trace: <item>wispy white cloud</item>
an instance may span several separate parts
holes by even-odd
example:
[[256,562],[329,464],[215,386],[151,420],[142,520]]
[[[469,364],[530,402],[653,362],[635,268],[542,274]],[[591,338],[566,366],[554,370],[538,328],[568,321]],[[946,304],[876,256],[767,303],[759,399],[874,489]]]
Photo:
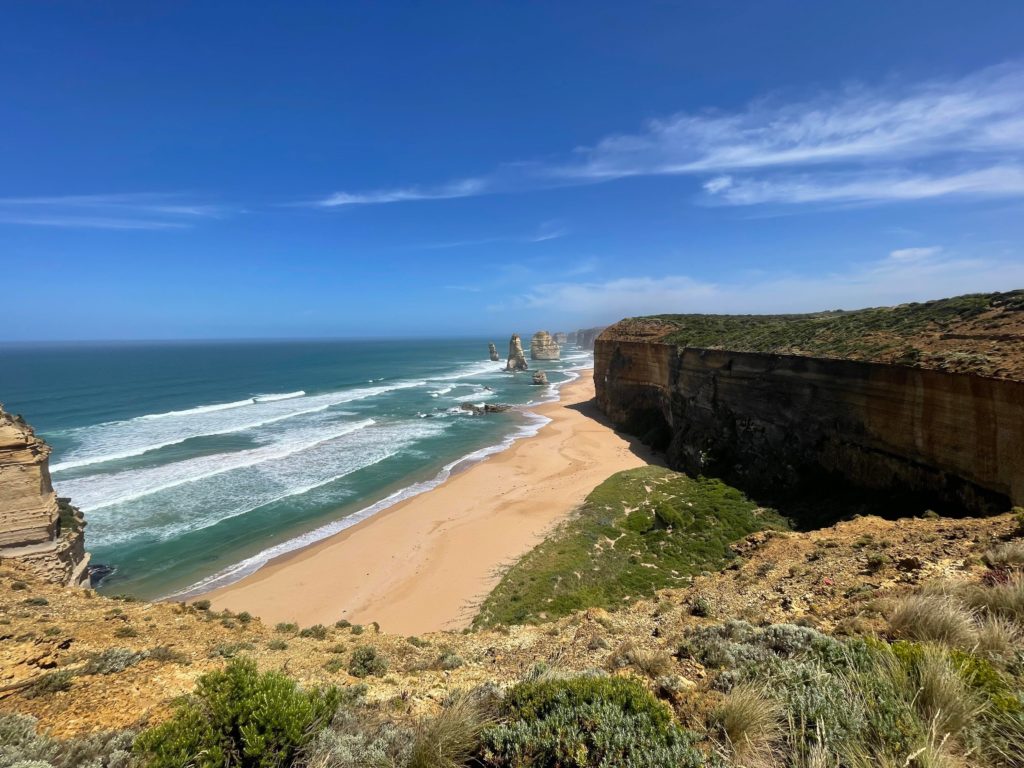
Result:
[[486,193],[489,188],[489,182],[482,178],[466,178],[431,187],[414,186],[356,193],[336,192],[321,200],[317,200],[314,204],[320,207],[330,208],[353,205],[366,205],[413,201],[451,199],[468,197]]
[[736,179],[731,176],[714,177],[703,185],[711,200],[733,205],[779,204],[904,201],[943,198],[987,198],[1024,196],[1024,167],[1015,164],[994,166],[960,172],[927,174],[896,171],[858,171]]
[[[502,164],[492,173],[433,186],[414,186],[360,193],[340,192],[316,203],[325,206],[432,200],[596,183],[636,176],[674,175],[705,176],[704,189],[710,197],[727,204],[800,203],[827,201],[888,202],[958,196],[1016,197],[1022,195],[1021,164],[1024,153],[1024,62],[1010,62],[963,76],[910,83],[896,79],[873,85],[859,84],[796,99],[777,94],[758,99],[740,109],[687,112],[649,121],[639,132],[611,135],[548,162],[518,162]],[[746,178],[754,171],[768,178]]]
[[919,261],[931,258],[941,253],[942,249],[940,246],[928,246],[926,247],[912,247],[893,250],[889,254],[890,259],[898,262]]
[[597,324],[637,315],[680,312],[741,313],[816,311],[841,308],[848,309],[923,300],[978,291],[1006,290],[1024,285],[1024,258],[991,259],[948,255],[938,246],[895,250],[886,257],[841,271],[822,275],[795,274],[779,277],[756,276],[719,282],[707,281],[684,275],[634,276],[604,281],[563,281],[535,285],[525,296],[526,305],[538,311],[561,314]]
[[80,195],[0,198],[0,223],[50,227],[125,230],[148,230],[185,228],[202,219],[218,218],[230,212],[226,207],[187,201],[181,194],[148,193]]
[[778,96],[759,100],[736,112],[685,113],[650,122],[644,132],[607,137],[595,145],[576,150],[577,160],[553,171],[574,178],[605,179],[639,175],[684,174],[857,162],[889,162],[947,154],[1018,152],[1024,147],[1024,67],[1016,63],[989,68],[959,79],[934,80],[908,85],[893,82],[874,87],[854,86],[808,99],[787,102]]
[[547,222],[539,227],[534,233],[523,235],[513,235],[461,240],[446,241],[415,246],[419,249],[438,250],[506,243],[533,244],[545,242],[561,238],[569,234],[569,230],[552,222]]

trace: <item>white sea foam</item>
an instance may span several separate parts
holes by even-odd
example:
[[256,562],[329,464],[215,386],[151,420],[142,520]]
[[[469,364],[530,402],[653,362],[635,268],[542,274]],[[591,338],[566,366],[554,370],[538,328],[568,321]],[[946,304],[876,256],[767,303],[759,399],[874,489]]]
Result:
[[391,384],[345,390],[310,396],[290,393],[286,396],[264,396],[260,399],[245,401],[244,405],[201,406],[182,411],[150,415],[69,430],[65,435],[78,445],[61,460],[50,467],[55,472],[132,457],[198,437],[230,434],[325,410],[338,405],[384,394],[394,391],[424,385],[425,381],[400,381]]
[[199,406],[188,409],[171,411],[155,414],[148,414],[137,418],[141,420],[152,420],[194,414],[208,413],[242,407],[259,402],[270,402],[295,398],[305,396],[305,390],[289,393],[256,395],[246,399],[232,402]]
[[519,439],[535,435],[551,419],[531,412],[523,412],[528,422],[497,443],[474,451],[447,464],[430,480],[418,482],[401,489],[345,518],[326,524],[306,533],[275,545],[218,572],[180,591],[168,596],[168,598],[187,598],[235,582],[254,572],[271,560],[281,555],[303,548],[346,529],[371,516],[400,502],[435,488],[447,480],[456,469],[481,461],[490,456],[506,450]]
[[330,421],[307,425],[285,432],[279,440],[272,440],[272,436],[255,435],[258,441],[261,437],[272,441],[251,449],[196,457],[157,466],[111,473],[90,475],[58,482],[57,487],[61,494],[73,498],[77,506],[87,512],[137,499],[181,485],[201,480],[231,471],[285,458],[293,454],[373,425],[373,418],[355,422]]
[[[293,452],[279,459],[235,468],[154,492],[126,503],[102,506],[89,513],[90,537],[95,546],[103,547],[137,541],[166,540],[209,527],[284,499],[297,506],[302,506],[302,496],[397,454],[420,440],[440,434],[445,426],[430,419],[371,425]],[[308,500],[313,506],[340,501],[347,493],[334,487],[326,498]]]

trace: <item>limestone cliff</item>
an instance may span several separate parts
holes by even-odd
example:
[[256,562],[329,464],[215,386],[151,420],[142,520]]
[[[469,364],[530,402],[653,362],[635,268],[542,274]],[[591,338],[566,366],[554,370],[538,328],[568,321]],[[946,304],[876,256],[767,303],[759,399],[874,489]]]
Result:
[[[678,318],[706,343],[718,333],[726,344],[744,348],[746,339],[764,344],[765,328],[774,328],[778,340],[785,337],[786,320],[764,318],[748,338],[738,333],[734,319],[722,316],[663,316],[624,321],[605,330],[595,344],[595,377],[598,405],[614,422],[666,451],[671,465],[691,472],[723,475],[750,487],[772,490],[799,486],[810,480],[844,480],[858,486],[919,496],[933,504],[974,511],[993,511],[1024,502],[1024,384],[1019,377],[1001,377],[938,369],[947,358],[958,366],[971,357],[988,367],[998,354],[999,370],[1015,372],[1024,361],[989,349],[988,341],[958,330],[958,323],[946,315],[934,349],[926,342],[932,332],[918,329],[911,338],[892,336],[895,347],[920,349],[912,364],[686,345]],[[825,351],[881,332],[863,317],[851,317],[846,329],[827,341],[802,334],[799,344]],[[987,327],[1001,329],[1007,349],[1021,349],[1020,308],[1011,308],[1001,321],[988,311]],[[949,340],[958,338],[960,346],[952,348]],[[800,325],[807,316],[793,316]]]
[[78,511],[65,500],[59,500],[52,488],[48,466],[50,447],[22,420],[7,413],[0,406],[0,560],[16,559],[27,568],[52,581],[79,583],[84,579],[88,557],[85,553],[82,531],[84,524]]
[[561,346],[567,344],[569,340],[567,333],[563,332],[557,332],[552,336],[555,343]]
[[604,326],[577,330],[571,337],[580,348],[590,350],[595,348],[595,342],[600,333],[604,330]]
[[530,348],[532,360],[556,360],[560,359],[560,350],[559,346],[547,331],[538,331],[532,336]]
[[524,371],[528,369],[528,365],[525,356],[519,335],[514,333],[511,337],[509,344],[509,350],[507,362],[505,369],[507,371]]
[[492,341],[488,346],[488,352],[490,360],[496,362],[501,361],[495,344]]

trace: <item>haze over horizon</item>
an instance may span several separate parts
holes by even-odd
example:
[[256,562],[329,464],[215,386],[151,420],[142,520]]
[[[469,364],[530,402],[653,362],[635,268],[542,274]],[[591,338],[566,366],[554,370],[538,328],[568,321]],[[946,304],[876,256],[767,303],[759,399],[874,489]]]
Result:
[[9,296],[0,342],[39,340],[469,336],[599,326],[629,315],[669,312],[794,312],[853,308],[1024,287],[1024,4],[992,1],[980,11],[958,2],[842,3],[588,4],[303,5],[77,3],[11,4],[0,49],[0,104],[5,140],[0,146],[0,263]]

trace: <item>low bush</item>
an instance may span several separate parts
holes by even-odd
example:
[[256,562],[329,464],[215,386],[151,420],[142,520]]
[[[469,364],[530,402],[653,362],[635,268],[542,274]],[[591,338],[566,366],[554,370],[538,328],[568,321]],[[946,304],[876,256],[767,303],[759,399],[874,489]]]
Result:
[[36,679],[24,689],[24,695],[28,698],[36,698],[71,689],[73,673],[69,670],[58,670],[45,673]]
[[355,677],[378,676],[383,676],[388,668],[387,660],[373,646],[359,646],[353,652],[349,664],[349,673]]
[[627,640],[618,646],[607,658],[606,665],[612,670],[626,668],[633,668],[652,679],[665,675],[672,669],[672,658],[667,652],[659,650],[647,650],[637,646],[632,640]]
[[485,705],[478,697],[463,693],[459,693],[450,699],[438,714],[420,721],[415,728],[411,750],[404,768],[463,768],[478,749],[483,733],[492,722]]
[[56,739],[37,730],[37,721],[33,717],[17,714],[0,714],[0,766],[24,768],[129,768],[132,764],[131,752],[134,733],[130,731],[105,731],[65,740]]
[[500,704],[499,716],[501,721],[485,730],[479,757],[488,765],[503,768],[554,766],[561,768],[687,768],[705,765],[704,757],[691,746],[693,736],[673,723],[668,707],[656,699],[638,679],[620,677],[578,677],[568,679],[525,682],[513,687]]
[[134,628],[126,624],[125,624],[116,628],[113,633],[114,636],[120,638],[130,638],[137,637],[138,633]]
[[123,648],[110,648],[91,655],[84,666],[80,669],[80,674],[91,675],[106,675],[119,673],[137,664],[147,657],[147,653]]
[[328,634],[328,629],[323,625],[318,624],[304,628],[299,632],[299,636],[303,638],[312,638],[318,640],[323,640],[327,638]]
[[282,633],[296,633],[299,629],[297,624],[293,623],[285,622],[280,622],[275,625],[275,631]]
[[329,723],[342,696],[335,688],[301,689],[293,680],[278,672],[260,673],[252,660],[232,660],[224,670],[208,673],[199,679],[195,693],[177,706],[172,719],[141,734],[136,741],[135,750],[146,762],[147,768],[180,768],[187,765],[197,768],[271,768],[291,765],[318,731]]

